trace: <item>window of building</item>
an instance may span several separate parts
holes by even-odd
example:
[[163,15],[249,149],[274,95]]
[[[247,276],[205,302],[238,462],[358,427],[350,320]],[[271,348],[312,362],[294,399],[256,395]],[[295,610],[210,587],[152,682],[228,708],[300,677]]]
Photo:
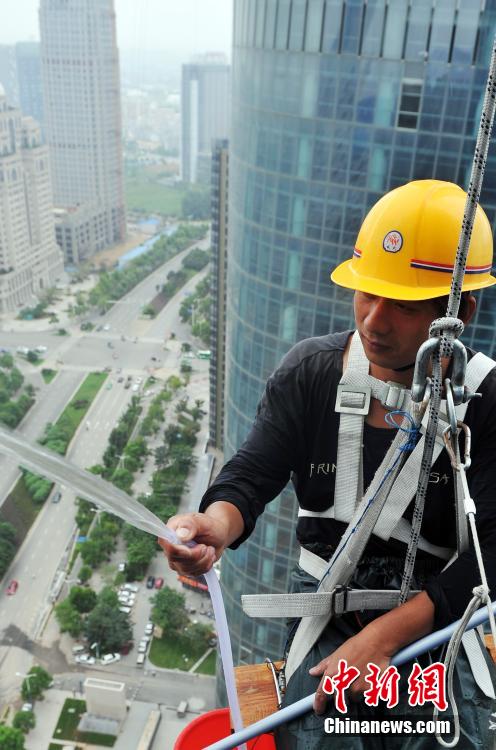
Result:
[[303,47],[303,40],[305,29],[306,8],[307,2],[306,0],[293,0],[291,10],[289,41],[289,50],[301,51]]
[[404,31],[406,26],[407,4],[406,0],[395,0],[395,2],[387,6],[386,20],[382,55],[385,59],[401,59],[403,51]]
[[276,49],[283,50],[287,48],[288,42],[289,13],[290,9],[290,0],[279,0],[278,4],[276,24],[276,41],[275,39]]
[[403,79],[399,104],[397,125],[404,128],[417,129],[418,121],[422,91],[423,82],[421,80],[407,79]]
[[255,4],[256,4],[257,8],[256,15],[256,23],[255,46],[259,48],[263,46],[264,33],[265,21],[265,0],[257,0]]
[[360,53],[365,56],[378,57],[381,50],[383,30],[384,26],[385,0],[369,0],[364,9],[363,29]]
[[277,0],[267,0],[265,22],[264,43],[264,47],[271,50],[274,46],[275,29],[277,6]]
[[320,51],[324,5],[324,0],[312,0],[308,6],[304,46],[305,50],[311,52],[316,52]]
[[342,42],[341,51],[345,53],[356,54],[359,52],[360,44],[360,39],[362,32],[363,8],[362,0],[348,0],[345,6],[345,11],[343,25]]
[[429,49],[429,59],[446,63],[449,59],[453,32],[454,28],[455,0],[438,0],[434,8]]
[[325,7],[324,25],[322,39],[322,52],[336,52],[340,51],[340,43],[344,9],[344,5],[342,0],[326,0]]

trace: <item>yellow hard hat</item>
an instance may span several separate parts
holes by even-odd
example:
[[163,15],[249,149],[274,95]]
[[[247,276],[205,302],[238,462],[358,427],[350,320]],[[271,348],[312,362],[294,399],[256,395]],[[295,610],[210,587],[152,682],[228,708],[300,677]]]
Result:
[[[454,183],[435,180],[412,181],[386,194],[369,211],[360,229],[352,258],[340,264],[331,274],[331,279],[340,286],[387,298],[406,300],[420,300],[449,295],[453,269],[467,194]],[[480,289],[495,284],[496,279],[490,275],[493,250],[493,239],[490,224],[482,208],[477,207],[464,278],[463,291]]]

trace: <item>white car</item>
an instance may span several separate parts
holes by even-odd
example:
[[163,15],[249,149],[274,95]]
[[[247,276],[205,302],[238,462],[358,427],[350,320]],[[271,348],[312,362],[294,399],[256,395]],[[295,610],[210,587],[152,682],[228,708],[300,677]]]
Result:
[[136,600],[136,596],[133,594],[131,594],[128,599],[127,602],[128,606],[132,607],[134,604]]
[[33,711],[33,704],[29,702],[27,702],[23,704],[21,710],[22,712]]
[[146,654],[148,644],[146,643],[140,642],[138,646],[138,653]]
[[103,665],[107,665],[117,661],[120,661],[121,657],[119,653],[109,653],[105,655],[100,659],[100,663]]
[[125,562],[122,562],[118,563],[118,571],[120,572],[124,572],[126,568],[126,564]]
[[145,654],[143,653],[138,653],[137,659],[136,660],[136,664],[139,665],[143,665],[145,660]]
[[128,615],[130,614],[132,610],[130,606],[121,606],[120,608],[119,606],[119,611],[123,613]]
[[140,640],[140,643],[148,644],[149,643],[151,639],[151,635],[145,634],[147,635],[142,636]]
[[146,635],[150,635],[153,634],[154,626],[155,625],[151,622],[148,622],[145,627],[145,633]]
[[108,331],[110,330],[110,326],[109,324],[105,324],[103,327],[103,331]]
[[139,391],[140,386],[137,384],[133,384],[131,388],[132,391],[135,392]]
[[125,583],[122,588],[131,592],[136,593],[139,591],[139,586],[135,584],[129,583]]
[[81,654],[80,656],[76,656],[75,659],[76,663],[91,665],[95,664],[96,661],[94,657],[89,654]]

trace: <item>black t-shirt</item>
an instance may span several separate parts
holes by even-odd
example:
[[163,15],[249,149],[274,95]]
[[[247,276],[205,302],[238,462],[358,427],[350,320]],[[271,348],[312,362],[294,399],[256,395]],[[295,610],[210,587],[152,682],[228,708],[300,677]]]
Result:
[[[202,499],[201,512],[214,500],[228,500],[240,510],[245,524],[244,534],[231,546],[236,547],[252,533],[257,519],[269,502],[280,493],[291,477],[300,507],[313,511],[326,511],[333,503],[339,417],[335,410],[336,391],[342,372],[343,354],[350,332],[303,340],[293,347],[268,381],[249,435],[235,456],[228,461]],[[471,492],[477,507],[476,521],[490,588],[494,594],[496,587],[496,369],[492,369],[479,388],[483,398],[470,401],[465,419],[472,432],[472,464],[467,474]],[[442,451],[431,470],[421,530],[422,536],[428,541],[439,546],[456,548],[456,528],[453,493],[453,474],[446,451]],[[472,548],[460,556],[447,570],[430,579],[425,587],[436,606],[436,626],[442,626],[460,616],[471,596],[472,588],[480,583],[475,557]],[[326,518],[299,517],[297,525],[297,538],[303,546],[314,548],[319,545],[332,550],[337,546],[346,527],[346,523]],[[364,487],[368,485],[394,434],[394,430],[364,426]],[[365,551],[366,555],[404,558],[406,545],[394,539],[385,541],[372,534]],[[418,550],[417,559],[433,560],[429,554]],[[411,521],[413,501],[403,515]]]

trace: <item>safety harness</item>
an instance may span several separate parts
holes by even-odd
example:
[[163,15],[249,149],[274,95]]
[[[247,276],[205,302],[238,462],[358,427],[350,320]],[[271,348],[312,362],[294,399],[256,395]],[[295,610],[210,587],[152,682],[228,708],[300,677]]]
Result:
[[[339,383],[335,408],[340,414],[334,503],[326,510],[319,512],[299,509],[299,517],[332,518],[349,523],[343,539],[329,563],[302,547],[299,560],[300,567],[320,582],[316,593],[256,595],[246,595],[241,598],[245,613],[253,617],[301,617],[286,663],[286,680],[290,678],[318,638],[331,618],[351,611],[388,610],[400,603],[400,591],[382,590],[354,590],[347,587],[372,533],[386,541],[392,538],[407,543],[411,533],[411,523],[402,516],[415,495],[424,447],[426,415],[420,425],[421,437],[401,467],[394,467],[395,455],[400,455],[404,434],[400,428],[362,499],[362,441],[364,420],[369,411],[371,398],[377,398],[390,412],[407,411],[411,404],[411,392],[400,384],[380,381],[369,374],[369,362],[365,355],[358,332],[352,337],[347,366]],[[432,544],[420,535],[418,543],[420,549],[451,564],[468,546],[468,533],[462,492],[456,492],[457,550]],[[475,633],[471,631],[463,636],[463,644],[477,683],[487,696],[496,697],[488,668]],[[473,393],[496,363],[484,354],[478,352],[468,363],[466,371],[466,385]],[[443,400],[432,459],[433,464],[445,446],[443,435],[449,425],[446,401]],[[468,403],[455,406],[457,419],[463,423]],[[416,595],[419,591],[409,591],[408,598]],[[455,482],[460,485],[460,476],[455,473]],[[347,543],[353,537],[353,547]]]

